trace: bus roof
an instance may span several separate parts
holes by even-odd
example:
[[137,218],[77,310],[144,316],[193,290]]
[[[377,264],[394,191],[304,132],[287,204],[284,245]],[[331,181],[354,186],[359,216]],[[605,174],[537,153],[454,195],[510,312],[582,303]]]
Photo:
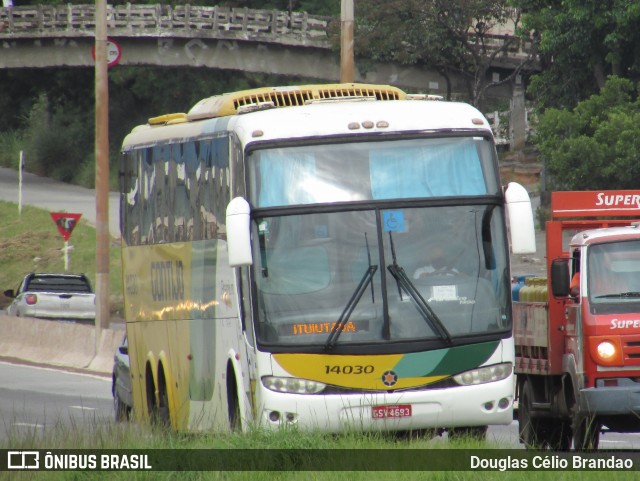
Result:
[[[214,97],[201,101],[187,114],[171,114],[153,118],[148,125],[136,127],[124,141],[123,150],[128,150],[136,146],[149,145],[161,141],[172,142],[228,130],[234,130],[244,145],[254,141],[337,135],[351,135],[374,132],[398,132],[446,130],[454,131],[461,130],[490,134],[491,129],[483,115],[473,107],[465,103],[432,101],[434,96],[411,96],[393,87],[383,86],[372,86],[366,91],[360,88],[361,84],[347,84],[354,88],[343,96],[328,96],[328,91],[339,92],[335,84],[321,91],[307,86],[299,88],[319,96],[303,102],[294,102],[276,106],[272,100],[263,101],[258,100],[274,93],[291,95],[291,91],[281,88],[259,89]],[[235,102],[234,114],[222,116],[209,115],[212,111],[225,112],[230,109],[230,102]],[[239,105],[238,98],[258,98],[257,102]],[[363,92],[374,92],[372,95],[355,95]]]

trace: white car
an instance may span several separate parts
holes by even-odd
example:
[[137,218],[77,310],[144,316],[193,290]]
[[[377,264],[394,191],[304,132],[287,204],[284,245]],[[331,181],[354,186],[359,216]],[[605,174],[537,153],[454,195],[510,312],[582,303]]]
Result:
[[7,308],[7,315],[54,319],[75,320],[94,320],[96,315],[95,295],[88,278],[83,274],[29,273],[21,282],[16,290],[11,289],[4,291],[4,295],[14,300]]
[[114,400],[115,421],[120,421],[130,420],[133,405],[128,350],[128,342],[126,334],[123,341],[114,354],[114,363],[112,375],[112,393]]

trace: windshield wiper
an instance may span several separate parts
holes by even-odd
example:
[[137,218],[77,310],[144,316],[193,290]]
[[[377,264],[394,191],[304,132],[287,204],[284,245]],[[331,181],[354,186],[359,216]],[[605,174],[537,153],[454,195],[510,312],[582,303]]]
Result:
[[378,268],[377,264],[372,266],[370,250],[368,242],[367,234],[365,231],[365,241],[367,253],[368,264],[368,268],[365,272],[358,285],[331,331],[324,346],[324,350],[328,350],[334,347],[342,331],[348,320],[361,298],[369,284],[371,284],[372,303],[375,303],[373,285],[372,280]]
[[631,291],[629,292],[618,293],[612,294],[607,294],[595,296],[595,298],[631,298],[640,297],[640,292]]
[[427,323],[435,333],[448,343],[452,343],[451,335],[435,312],[429,305],[406,274],[403,268],[397,264],[396,255],[391,232],[389,232],[390,241],[393,263],[387,267],[388,270],[395,279],[400,290],[401,287],[414,301],[417,309]]

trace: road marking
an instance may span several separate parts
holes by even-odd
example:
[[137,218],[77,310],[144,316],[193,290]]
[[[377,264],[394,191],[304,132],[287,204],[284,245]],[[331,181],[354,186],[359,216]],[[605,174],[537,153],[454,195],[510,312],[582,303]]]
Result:
[[13,426],[20,427],[43,428],[45,426],[37,423],[33,423],[17,422],[18,423],[13,423]]
[[91,411],[95,411],[97,409],[95,408],[83,406],[69,406],[69,408],[74,409],[87,410]]

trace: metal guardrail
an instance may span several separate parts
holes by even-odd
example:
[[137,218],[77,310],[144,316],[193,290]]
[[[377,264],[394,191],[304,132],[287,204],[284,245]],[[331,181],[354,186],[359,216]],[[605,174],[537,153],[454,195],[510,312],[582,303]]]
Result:
[[[213,7],[182,5],[126,5],[107,5],[107,26],[109,35],[138,36],[207,37],[238,37],[248,40],[282,39],[286,43],[286,36],[298,42],[306,40],[324,42],[328,39],[327,31],[330,17],[313,16],[306,13],[269,10],[253,10],[246,8]],[[46,5],[18,6],[0,8],[0,36],[13,38],[93,36],[95,27],[95,5]]]

